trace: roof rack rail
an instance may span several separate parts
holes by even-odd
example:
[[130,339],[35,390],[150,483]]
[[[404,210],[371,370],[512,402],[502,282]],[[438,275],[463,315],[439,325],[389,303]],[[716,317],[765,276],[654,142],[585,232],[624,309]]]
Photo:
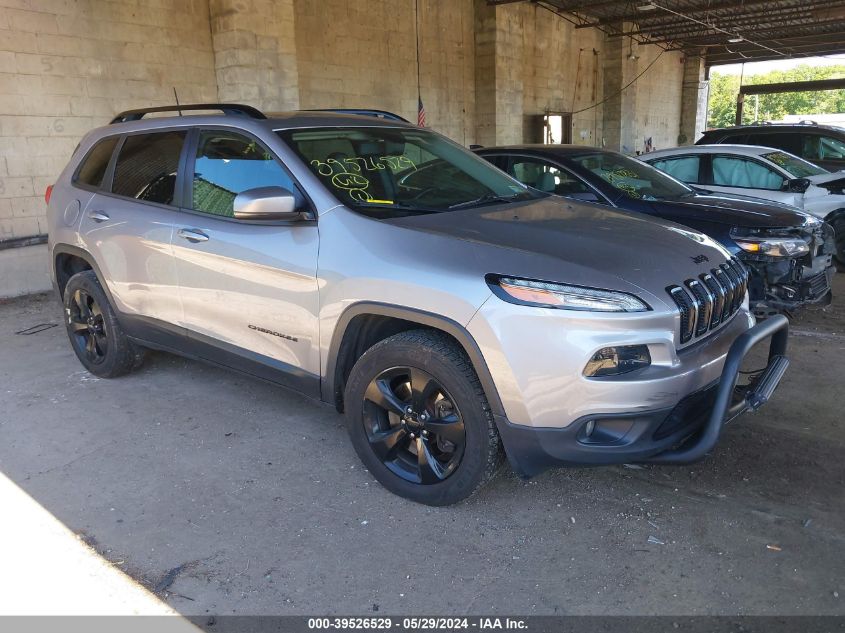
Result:
[[251,106],[239,104],[221,103],[209,103],[205,104],[189,104],[136,109],[122,112],[114,117],[109,124],[113,124],[141,120],[146,114],[161,112],[179,112],[181,117],[181,111],[214,110],[219,110],[228,116],[244,116],[255,119],[266,119],[267,117],[259,110]]
[[410,122],[401,116],[392,112],[378,109],[354,108],[320,108],[316,109],[305,110],[312,112],[329,112],[341,114],[347,114],[372,117],[405,122]]

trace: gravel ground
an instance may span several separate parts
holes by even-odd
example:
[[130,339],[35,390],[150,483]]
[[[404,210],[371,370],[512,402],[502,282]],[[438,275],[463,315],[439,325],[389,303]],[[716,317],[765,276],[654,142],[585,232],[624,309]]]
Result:
[[493,482],[465,504],[434,510],[389,495],[363,470],[346,437],[341,417],[331,408],[265,383],[166,354],[153,353],[140,371],[115,381],[99,380],[84,371],[72,353],[61,325],[27,336],[15,332],[40,324],[60,324],[60,308],[51,294],[0,302],[0,471],[116,565],[185,614],[675,614],[845,614],[845,459],[845,423],[841,398],[845,360],[845,273],[834,280],[838,303],[794,319],[790,370],[769,406],[729,426],[713,456],[691,467],[654,466],[556,470],[525,483],[505,468]]

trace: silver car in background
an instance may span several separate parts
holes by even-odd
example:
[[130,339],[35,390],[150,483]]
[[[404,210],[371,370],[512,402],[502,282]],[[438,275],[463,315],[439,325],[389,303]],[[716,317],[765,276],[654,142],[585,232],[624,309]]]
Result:
[[[239,370],[298,390],[345,411],[351,441],[367,468],[389,490],[416,501],[440,506],[465,499],[493,476],[504,452],[516,472],[528,477],[552,466],[646,461],[685,463],[699,459],[716,444],[724,422],[767,401],[786,369],[786,320],[779,316],[755,326],[748,306],[744,266],[706,236],[678,225],[533,191],[439,134],[397,121],[317,112],[296,112],[268,118],[248,106],[215,104],[180,107],[183,112],[218,109],[224,114],[144,118],[173,108],[130,111],[87,135],[48,196],[51,269],[64,306],[69,339],[82,364],[97,376],[116,377],[140,365],[146,348],[166,350]],[[739,366],[752,345],[771,336],[769,363],[746,384],[738,386]]]

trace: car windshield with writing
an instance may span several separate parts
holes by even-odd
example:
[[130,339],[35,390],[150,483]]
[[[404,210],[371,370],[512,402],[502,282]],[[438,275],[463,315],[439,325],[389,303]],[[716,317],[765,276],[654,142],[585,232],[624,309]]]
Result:
[[634,159],[618,154],[606,152],[590,152],[573,156],[572,160],[586,170],[600,177],[626,196],[636,199],[649,200],[676,198],[694,193],[692,189],[655,168]]
[[463,148],[434,133],[421,129],[366,127],[343,127],[285,130],[277,132],[341,202],[352,209],[380,219],[423,213],[450,211],[487,205],[511,203],[546,196],[528,188]]
[[828,170],[824,169],[796,156],[782,152],[773,152],[761,155],[783,169],[795,178],[804,178],[829,173]]

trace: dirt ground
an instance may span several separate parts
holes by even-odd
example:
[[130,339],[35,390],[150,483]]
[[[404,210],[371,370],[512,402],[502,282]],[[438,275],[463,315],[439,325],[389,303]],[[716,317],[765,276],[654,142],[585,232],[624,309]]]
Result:
[[[845,458],[845,416],[842,412],[845,369],[845,273],[835,278],[836,303],[794,319],[790,344],[792,366],[770,404],[729,426],[713,456],[691,467],[626,466],[552,471],[526,483],[505,468],[494,482],[466,503],[440,510],[413,504],[386,493],[361,466],[349,443],[339,415],[329,407],[259,381],[166,354],[152,353],[141,370],[120,380],[98,380],[83,370],[69,347],[56,298],[45,295],[0,302],[0,471],[115,565],[150,588],[183,614],[732,614],[845,614]],[[40,324],[57,325],[29,335],[16,333]]]

